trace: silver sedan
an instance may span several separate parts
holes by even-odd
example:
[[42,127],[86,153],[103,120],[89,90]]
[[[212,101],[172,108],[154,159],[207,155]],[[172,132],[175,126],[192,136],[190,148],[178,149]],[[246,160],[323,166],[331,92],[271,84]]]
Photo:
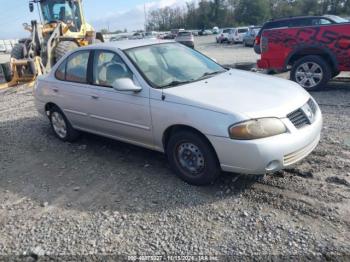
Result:
[[309,155],[318,144],[322,127],[322,114],[314,99],[303,89],[293,82],[262,75],[236,70],[227,70],[199,52],[174,42],[154,40],[135,40],[92,46],[75,50],[63,57],[48,75],[39,78],[34,89],[36,105],[39,111],[48,117],[55,135],[61,140],[70,142],[77,139],[81,131],[93,133],[158,151],[166,153],[171,166],[180,178],[191,184],[204,185],[212,183],[223,171],[247,174],[262,174],[278,171],[299,161]]

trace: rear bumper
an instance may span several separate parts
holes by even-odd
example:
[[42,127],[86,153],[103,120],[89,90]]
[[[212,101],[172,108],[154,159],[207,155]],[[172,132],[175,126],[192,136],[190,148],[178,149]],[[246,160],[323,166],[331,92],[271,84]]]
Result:
[[287,71],[286,70],[284,63],[284,60],[282,64],[281,64],[280,60],[266,59],[259,59],[257,62],[257,64],[258,68],[263,69],[273,69],[279,72]]
[[269,61],[265,59],[259,59],[257,62],[257,64],[258,68],[262,69],[266,69],[270,68],[269,63]]

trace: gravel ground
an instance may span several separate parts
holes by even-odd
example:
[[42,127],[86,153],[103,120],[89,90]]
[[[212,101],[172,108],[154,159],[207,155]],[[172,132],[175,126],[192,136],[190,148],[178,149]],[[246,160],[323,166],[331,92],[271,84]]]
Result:
[[[333,81],[324,91],[312,94],[320,104],[324,114],[324,128],[321,142],[313,154],[293,168],[273,175],[269,175],[257,181],[244,176],[225,174],[212,186],[199,188],[190,186],[177,179],[171,171],[164,156],[155,152],[92,135],[86,134],[75,144],[63,143],[54,138],[47,120],[36,113],[31,92],[24,86],[0,92],[0,255],[6,258],[32,261],[43,256],[64,259],[71,255],[75,260],[83,258],[88,259],[95,255],[101,259],[109,255],[211,255],[219,259],[249,260],[253,256],[258,260],[285,258],[292,255],[296,259],[325,260],[334,259],[345,261],[350,258],[350,106],[350,83]],[[199,39],[198,48],[225,64],[253,61],[255,56],[251,49],[227,46],[216,49],[210,38]]]

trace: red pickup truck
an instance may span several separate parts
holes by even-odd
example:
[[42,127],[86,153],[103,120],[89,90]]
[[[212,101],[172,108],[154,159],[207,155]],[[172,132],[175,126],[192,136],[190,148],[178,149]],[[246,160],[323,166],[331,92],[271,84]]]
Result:
[[328,81],[336,76],[342,71],[350,71],[350,23],[344,23],[342,24],[337,24],[275,29],[265,30],[262,34],[260,44],[261,54],[261,58],[258,62],[258,68],[280,71],[287,71],[291,70],[291,80],[296,82],[309,91],[322,88]]

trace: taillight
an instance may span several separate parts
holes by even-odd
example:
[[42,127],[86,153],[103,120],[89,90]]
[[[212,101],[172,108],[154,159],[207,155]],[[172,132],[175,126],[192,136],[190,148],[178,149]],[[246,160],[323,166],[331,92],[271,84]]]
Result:
[[258,45],[260,45],[261,40],[260,36],[257,36],[255,40],[255,44]]
[[261,52],[263,53],[268,51],[269,43],[268,38],[266,37],[262,37],[261,40]]

